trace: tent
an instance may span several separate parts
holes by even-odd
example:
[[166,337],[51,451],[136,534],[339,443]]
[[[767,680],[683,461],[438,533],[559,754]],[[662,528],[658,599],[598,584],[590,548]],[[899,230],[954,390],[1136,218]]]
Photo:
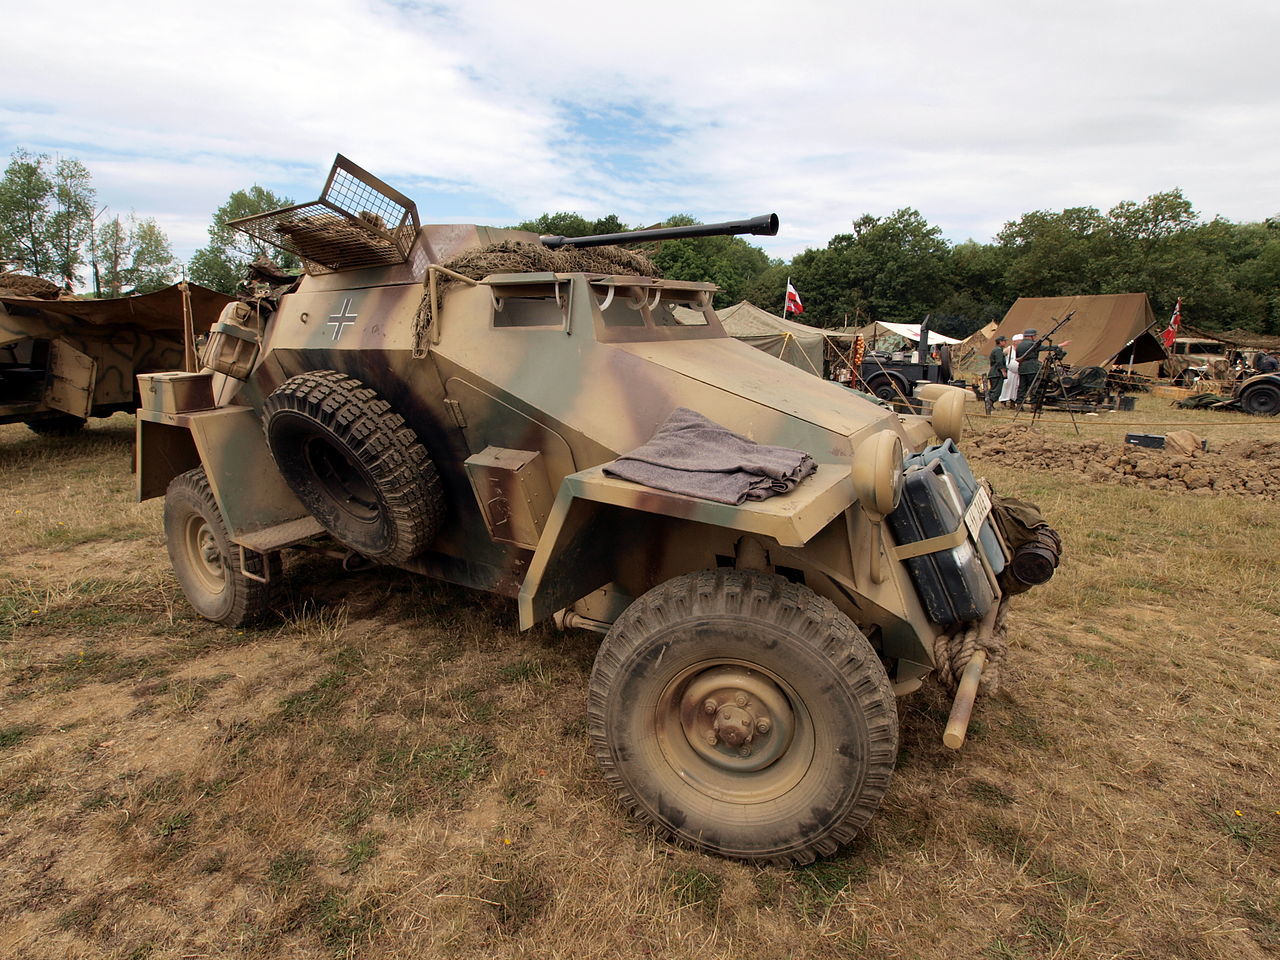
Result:
[[[823,376],[825,331],[776,316],[746,301],[716,312],[727,334],[761,350],[818,376]],[[676,308],[677,319],[686,322],[682,312],[688,308]]]
[[965,339],[951,350],[952,371],[957,375],[968,375],[981,376],[986,374],[989,366],[989,355],[998,325],[997,321],[991,321]]
[[[152,293],[109,299],[72,299],[48,300],[17,296],[0,295],[0,311],[7,310],[17,316],[43,315],[54,318],[71,318],[88,326],[122,330],[138,330],[154,333],[170,333],[180,342],[183,336],[183,295],[179,285],[173,285]],[[233,298],[193,283],[187,283],[196,329],[206,329],[214,321],[225,304],[231,302]]]
[[[911,324],[882,321],[876,321],[852,331],[842,331],[848,338],[859,334],[863,337],[868,349],[891,352],[913,349],[920,339],[921,324]],[[929,341],[930,345],[943,344],[957,344],[958,340],[930,330]]]
[[1159,375],[1159,366],[1168,356],[1158,336],[1149,331],[1156,321],[1146,293],[1036,298],[1018,298],[997,327],[996,334],[1011,337],[1028,329],[1035,329],[1040,337],[1046,334],[1064,317],[1074,310],[1074,315],[1054,334],[1055,343],[1071,342],[1065,346],[1065,361],[1077,368],[1088,366],[1132,365],[1135,372],[1154,378]]

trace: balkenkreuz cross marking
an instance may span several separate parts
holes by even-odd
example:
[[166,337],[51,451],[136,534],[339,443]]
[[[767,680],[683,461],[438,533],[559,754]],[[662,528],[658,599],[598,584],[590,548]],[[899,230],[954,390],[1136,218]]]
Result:
[[339,311],[330,316],[325,326],[334,325],[332,340],[336,342],[340,337],[346,326],[354,323],[358,316],[357,312],[351,312],[352,298],[348,297],[344,301]]

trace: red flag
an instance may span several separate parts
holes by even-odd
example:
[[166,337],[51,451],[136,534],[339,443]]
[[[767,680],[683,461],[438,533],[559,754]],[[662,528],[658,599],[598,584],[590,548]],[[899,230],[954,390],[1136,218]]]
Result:
[[1182,298],[1179,297],[1168,327],[1161,333],[1161,339],[1166,349],[1172,349],[1176,337],[1180,326],[1181,318],[1181,306]]
[[804,308],[799,296],[793,285],[788,281],[786,289],[786,300],[784,313],[791,313],[800,314],[804,312]]

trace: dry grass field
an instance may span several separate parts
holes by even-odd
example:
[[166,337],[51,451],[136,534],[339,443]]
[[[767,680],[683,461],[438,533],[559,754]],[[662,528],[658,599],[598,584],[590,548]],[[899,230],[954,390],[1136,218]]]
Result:
[[[165,554],[158,501],[134,505],[129,467],[133,419],[121,415],[69,440],[41,440],[19,426],[0,427],[0,957],[9,958],[721,958],[827,957],[1016,960],[1055,958],[1264,958],[1280,956],[1280,507],[1265,498],[1171,492],[1087,481],[1077,470],[1025,470],[1007,458],[975,462],[1000,490],[1037,501],[1064,536],[1068,556],[1052,583],[1014,601],[1010,659],[1001,692],[979,705],[968,744],[956,754],[939,742],[948,704],[932,684],[899,703],[903,749],[888,797],[871,829],[838,856],[803,869],[754,868],[659,843],[621,812],[590,759],[583,707],[596,636],[541,628],[519,634],[512,603],[391,572],[345,575],[328,559],[291,558],[281,618],[257,630],[226,630],[197,619],[180,594]],[[1085,435],[1119,441],[1128,424],[1180,421],[1212,438],[1280,438],[1280,425],[1236,415],[1176,411],[1145,397],[1135,412],[1082,420]],[[1074,437],[1056,414],[1034,429]]]

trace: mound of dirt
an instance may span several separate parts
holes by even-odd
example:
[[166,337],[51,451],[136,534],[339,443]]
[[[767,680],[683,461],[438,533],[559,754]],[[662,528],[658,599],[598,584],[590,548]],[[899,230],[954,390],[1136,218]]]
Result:
[[1188,491],[1197,495],[1235,495],[1280,500],[1280,449],[1274,441],[1240,440],[1226,442],[1206,452],[1192,449],[1188,455],[1130,445],[1108,440],[1049,437],[1018,425],[1002,426],[975,437],[967,445],[975,457],[1002,461],[1012,466],[1083,473],[1091,481],[1140,486],[1158,490]]
[[57,284],[39,277],[16,273],[0,273],[0,295],[5,296],[30,297],[47,300],[58,300],[61,289]]

